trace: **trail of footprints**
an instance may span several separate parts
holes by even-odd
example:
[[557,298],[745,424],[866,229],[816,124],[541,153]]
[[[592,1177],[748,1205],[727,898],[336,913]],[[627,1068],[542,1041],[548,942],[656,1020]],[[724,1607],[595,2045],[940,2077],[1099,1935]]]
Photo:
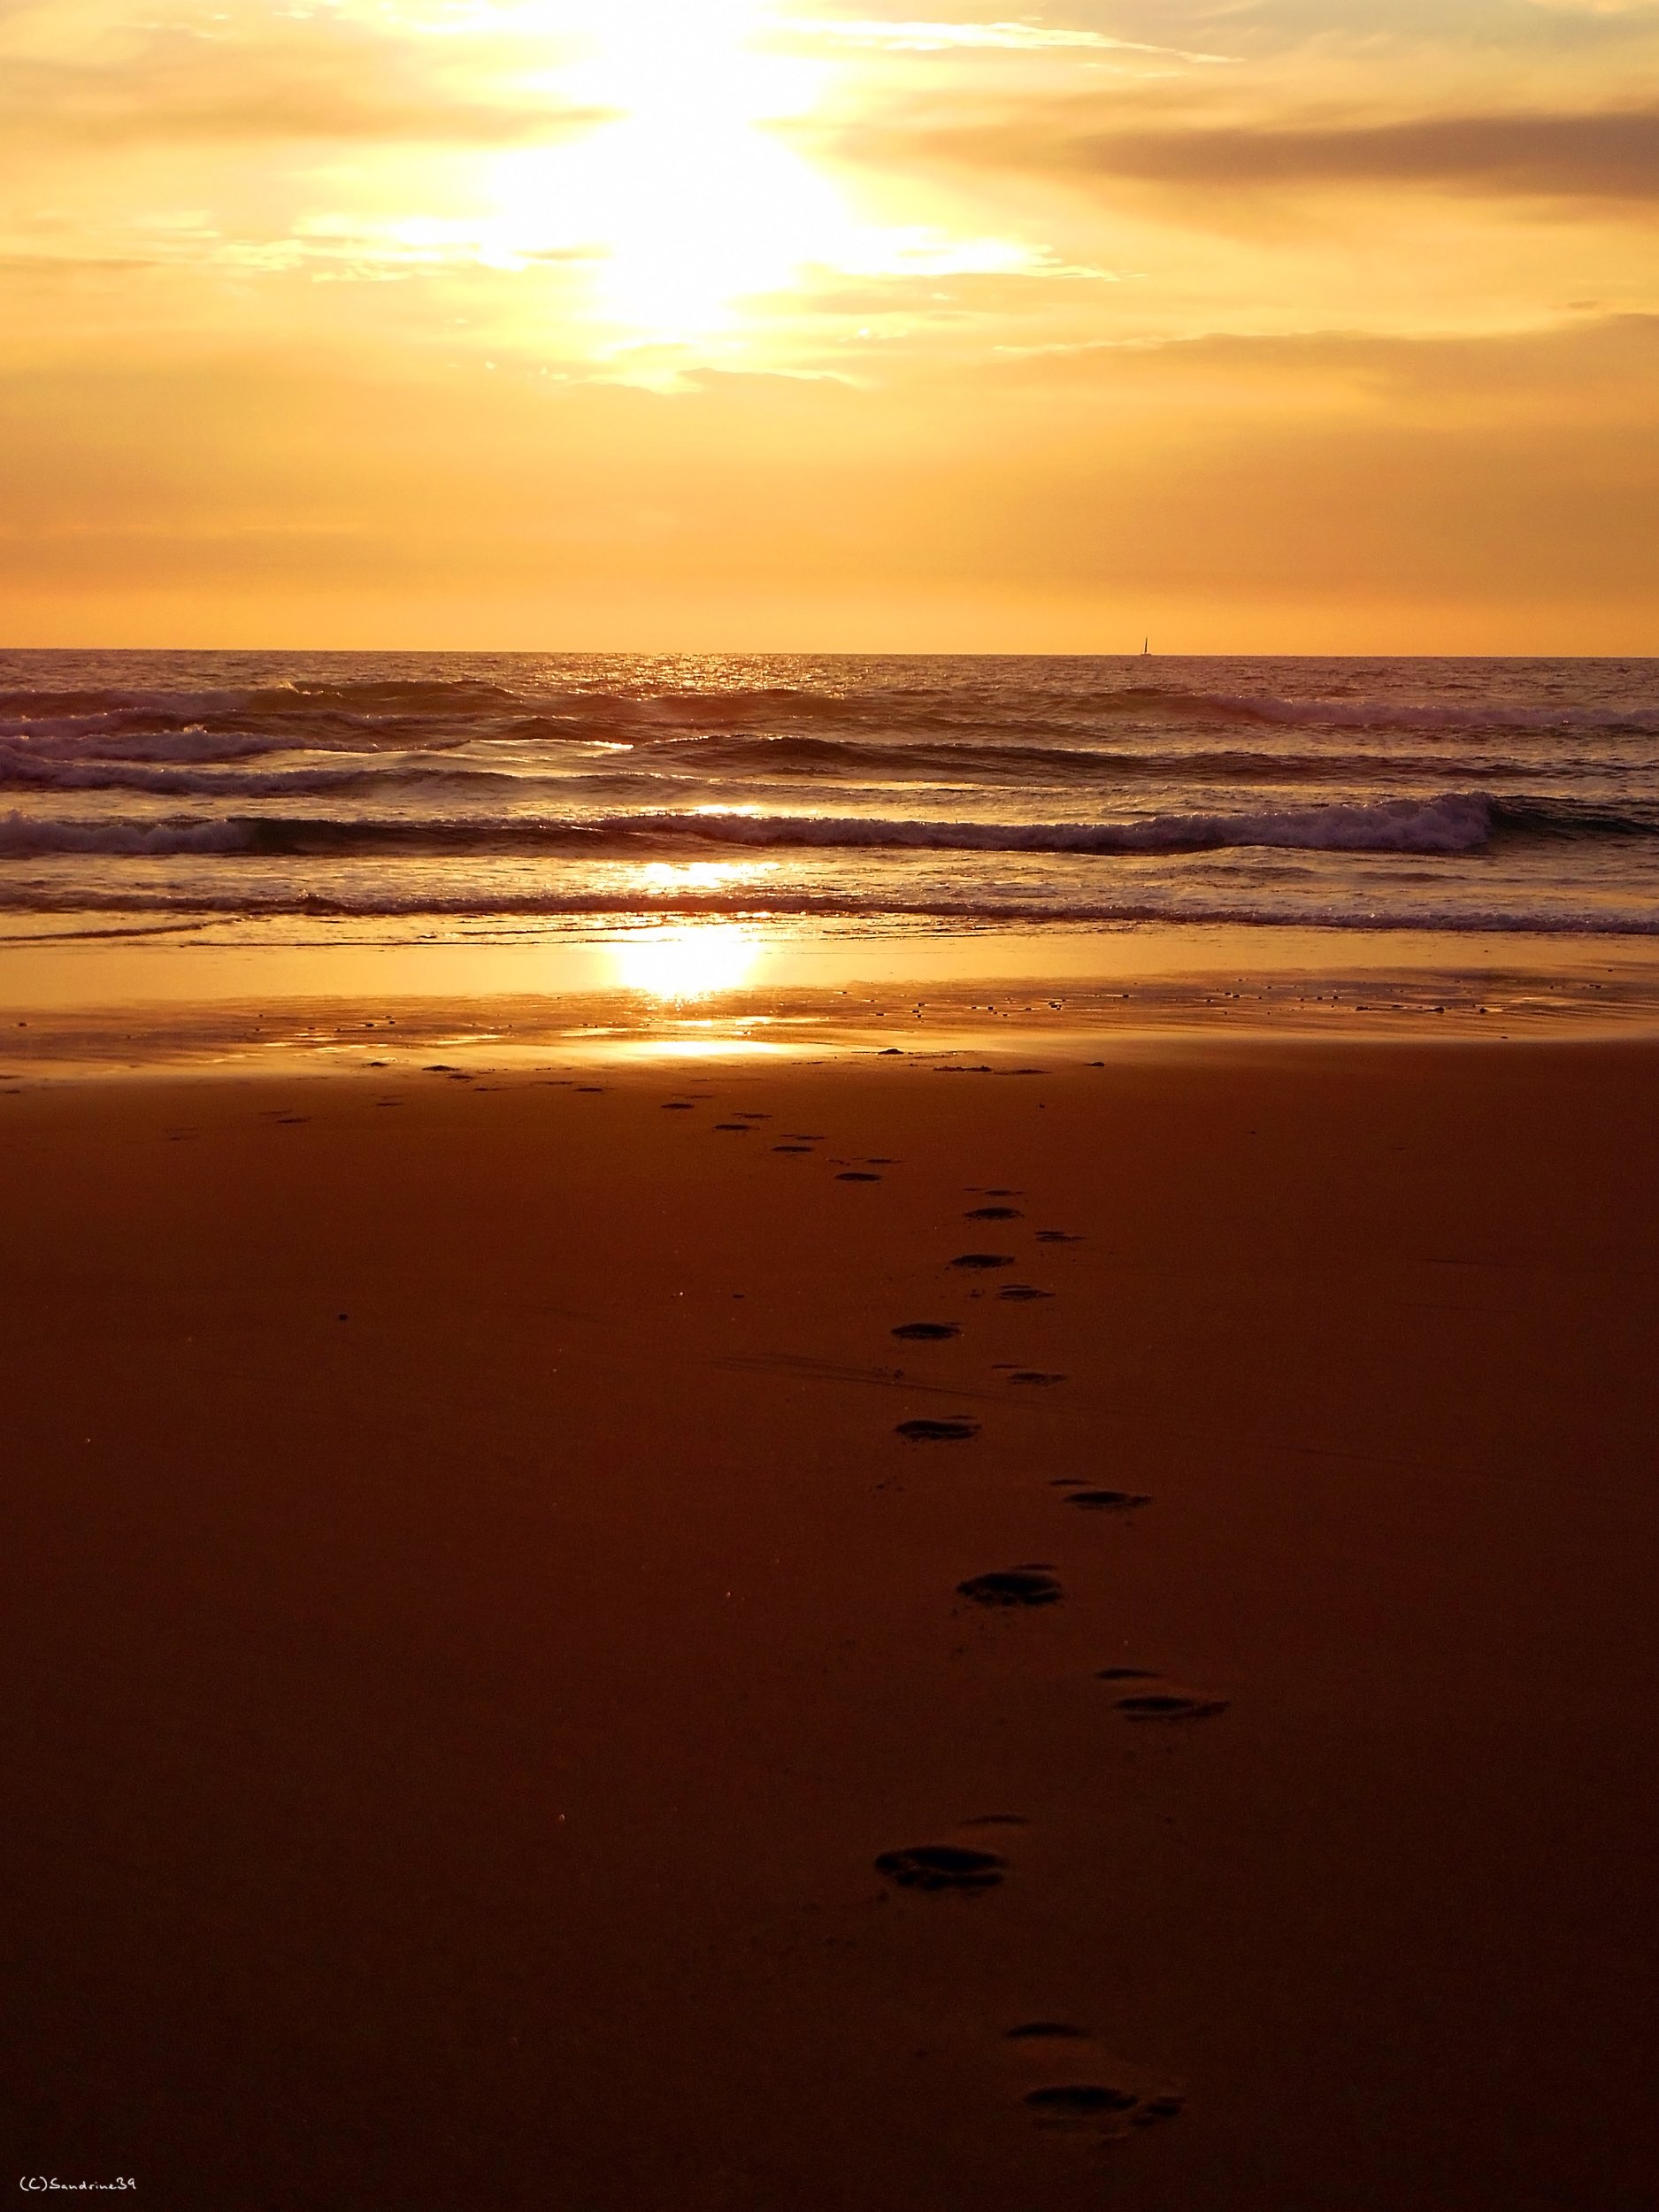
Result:
[[[1180,2091],[1105,2052],[1087,2029],[1064,2021],[1034,2019],[1007,2029],[1002,2043],[1024,2079],[1018,2095],[1035,2126],[1110,2144],[1179,2114],[1183,2101]],[[896,1890],[928,1896],[979,1896],[1000,1887],[1010,1870],[1010,1860],[982,1831],[1025,1824],[1011,1815],[966,1824],[948,1839],[908,1845],[879,1854],[876,1871]],[[1165,1682],[1149,1669],[1116,1665],[1098,1671],[1119,1717],[1127,1723],[1165,1725],[1198,1721],[1225,1710],[1226,1700]],[[1065,1594],[1053,1562],[1030,1561],[972,1574],[956,1585],[956,1598],[978,1609],[1009,1613],[1058,1605]],[[1127,1516],[1152,1503],[1149,1494],[1064,1475],[1050,1479],[1059,1502],[1076,1511]],[[910,1418],[897,1424],[896,1435],[912,1444],[972,1442],[980,1425],[969,1418]],[[977,1194],[994,1202],[969,1209],[964,1218],[973,1224],[1021,1222],[1018,1191],[997,1189]],[[905,1343],[944,1343],[960,1339],[964,1329],[955,1322],[919,1318],[894,1326],[891,1336]],[[1064,1375],[1006,1362],[993,1370],[1020,1389],[1053,1387],[1065,1382]],[[1012,1254],[978,1250],[961,1253],[948,1263],[953,1271],[982,1274],[1016,1266]],[[1047,1288],[1017,1282],[996,1294],[1003,1302],[1027,1303],[1053,1296]],[[1056,1246],[1081,1240],[1071,1232],[1048,1227],[1034,1232],[1037,1242]]]
[[[1018,2094],[1036,2127],[1110,2143],[1176,2116],[1184,2103],[1180,2090],[1105,2051],[1087,2029],[1065,2021],[1036,2019],[1010,2026],[1001,2040],[1019,2083]],[[926,1897],[984,1895],[1000,1887],[1013,1869],[999,1841],[1028,1824],[1021,1816],[997,1813],[967,1822],[945,1839],[887,1848],[875,1856],[875,1870],[896,1891]],[[1121,1720],[1136,1725],[1181,1725],[1225,1711],[1226,1699],[1171,1683],[1148,1668],[1118,1664],[1097,1671]],[[978,1609],[1010,1613],[1059,1605],[1065,1591],[1051,1562],[1030,1561],[975,1573],[956,1585],[956,1598]],[[1062,1474],[1049,1481],[1057,1501],[1074,1511],[1127,1517],[1152,1503],[1149,1494]],[[982,1432],[979,1422],[965,1417],[917,1417],[898,1423],[895,1434],[912,1446],[972,1443]],[[971,1194],[988,1202],[965,1210],[970,1225],[1003,1225],[1024,1221],[1019,1190],[998,1187]],[[960,1323],[926,1318],[902,1322],[889,1333],[904,1343],[944,1344],[964,1337]],[[978,1249],[960,1253],[945,1263],[952,1272],[987,1275],[1017,1266],[1013,1254]],[[1047,1389],[1064,1384],[1064,1375],[1011,1363],[995,1368],[1012,1388]],[[830,1158],[840,1183],[878,1184],[891,1158],[871,1157],[857,1164]],[[822,1157],[823,1134],[784,1133],[771,1150],[784,1156]],[[1053,1289],[1010,1281],[995,1292],[999,1302],[1019,1304],[1051,1300]],[[718,1134],[754,1134],[770,1117],[752,1110],[711,1125]],[[1083,1240],[1067,1229],[1043,1227],[1031,1233],[1041,1246],[1065,1246]],[[691,1099],[666,1101],[665,1111],[691,1112]]]

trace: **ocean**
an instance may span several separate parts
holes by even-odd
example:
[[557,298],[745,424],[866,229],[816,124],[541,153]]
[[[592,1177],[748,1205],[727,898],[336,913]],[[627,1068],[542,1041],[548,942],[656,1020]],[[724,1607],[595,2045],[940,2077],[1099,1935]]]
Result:
[[129,934],[295,942],[572,934],[686,916],[815,917],[839,927],[966,933],[1009,926],[1194,924],[1642,937],[1659,933],[1659,660],[13,652],[0,654],[0,943]]

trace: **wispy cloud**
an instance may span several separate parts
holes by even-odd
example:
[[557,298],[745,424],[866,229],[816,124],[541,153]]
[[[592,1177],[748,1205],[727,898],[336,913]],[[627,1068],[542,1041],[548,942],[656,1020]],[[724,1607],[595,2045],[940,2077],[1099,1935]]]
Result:
[[0,73],[0,128],[10,137],[53,138],[104,146],[145,140],[180,142],[305,140],[495,145],[558,136],[605,119],[601,114],[549,97],[499,96],[488,84],[448,81],[424,67],[408,46],[348,24],[292,21],[264,27],[257,36],[160,28],[120,58],[73,61],[12,56]]
[[1092,51],[1150,55],[1205,64],[1221,64],[1227,57],[1118,38],[1082,28],[1051,27],[1014,19],[980,24],[949,21],[791,18],[784,19],[783,28],[855,46],[895,52],[928,53],[969,50],[1037,53]]
[[1257,127],[1187,124],[1146,128],[1092,125],[1087,110],[1074,102],[1026,103],[1000,120],[882,134],[896,150],[972,167],[1041,173],[1087,188],[1135,182],[1187,193],[1294,191],[1302,188],[1378,186],[1540,199],[1659,202],[1659,106],[1584,112],[1452,113],[1382,121]]

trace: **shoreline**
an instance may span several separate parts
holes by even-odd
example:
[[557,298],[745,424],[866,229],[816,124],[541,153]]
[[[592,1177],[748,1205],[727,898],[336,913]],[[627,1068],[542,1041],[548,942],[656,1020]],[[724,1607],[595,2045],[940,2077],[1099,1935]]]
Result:
[[397,1065],[439,1050],[526,1066],[576,1056],[843,1053],[889,1048],[942,1055],[971,1049],[1117,1050],[1138,1038],[1266,1037],[1420,1039],[1426,1027],[1450,1036],[1638,1035],[1659,1033],[1659,957],[1619,939],[1470,939],[1394,932],[1212,930],[848,936],[753,925],[657,925],[574,945],[227,949],[171,945],[160,951],[100,946],[16,954],[0,967],[0,1079],[128,1070]]

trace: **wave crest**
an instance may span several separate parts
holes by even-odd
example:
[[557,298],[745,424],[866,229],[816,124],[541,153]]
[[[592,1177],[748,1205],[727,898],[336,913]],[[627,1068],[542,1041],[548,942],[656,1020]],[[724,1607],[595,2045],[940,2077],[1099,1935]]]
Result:
[[27,858],[79,854],[134,856],[165,856],[190,853],[223,855],[250,850],[244,824],[204,822],[193,823],[84,822],[40,819],[14,811],[0,821],[0,858]]
[[1171,813],[1109,823],[1012,823],[701,811],[435,820],[242,816],[216,821],[92,822],[35,818],[15,811],[0,824],[0,857],[80,853],[158,856],[188,853],[334,854],[392,849],[428,852],[575,849],[586,853],[718,848],[785,849],[803,848],[1098,856],[1171,853],[1250,846],[1348,852],[1454,854],[1477,849],[1492,836],[1495,802],[1481,794],[1448,794],[1437,797],[1242,812]]

